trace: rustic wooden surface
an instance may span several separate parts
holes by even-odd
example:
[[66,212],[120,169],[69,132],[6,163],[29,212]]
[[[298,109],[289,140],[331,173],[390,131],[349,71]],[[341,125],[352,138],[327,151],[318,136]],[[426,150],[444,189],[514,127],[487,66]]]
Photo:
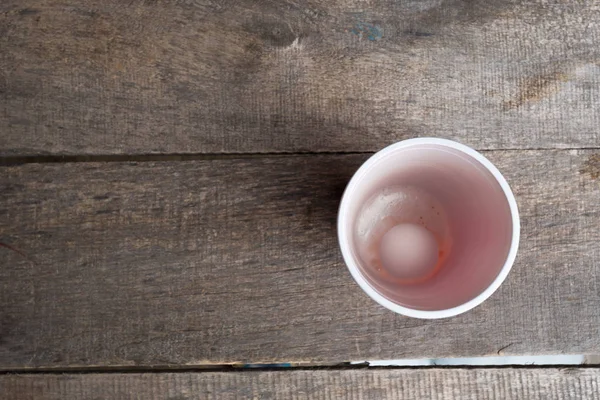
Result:
[[[305,370],[165,373],[169,369],[246,362],[294,362],[333,363],[350,360],[573,353],[596,354],[600,351],[600,51],[600,0],[404,0],[257,0],[4,0],[0,2],[0,164],[26,162],[22,165],[0,167],[0,400],[105,398],[122,399],[346,398],[527,399],[597,398],[600,389],[599,368]],[[496,294],[471,312],[448,320],[420,321],[393,314],[374,303],[354,284],[340,257],[335,234],[336,213],[343,187],[367,154],[277,155],[273,153],[368,153],[403,138],[441,135],[482,150],[503,171],[517,196],[522,220],[521,248],[514,269]]]
[[288,400],[313,399],[318,400],[343,399],[380,400],[384,399],[489,400],[511,400],[596,399],[600,390],[600,370],[594,368],[578,369],[574,368],[558,369],[442,369],[348,370],[207,372],[201,373],[122,374],[8,375],[0,376],[0,398],[4,400],[55,400],[100,399],[128,400],[139,399],[155,400],[162,399],[181,400],[284,399]]
[[489,151],[485,153],[507,177],[518,199],[522,221],[522,241],[516,264],[504,285],[484,304],[466,314],[446,320],[430,321],[410,319],[387,311],[368,298],[352,280],[340,257],[334,228],[341,191],[365,155],[316,155],[222,158],[185,162],[30,164],[0,168],[0,238],[9,248],[0,248],[0,369],[154,366],[190,366],[211,363],[294,361],[335,362],[352,360],[511,354],[597,353],[600,348],[599,280],[600,276],[600,153],[596,150],[518,151]]
[[441,136],[461,140],[479,149],[598,148],[600,140],[600,0],[571,1],[557,0],[367,0],[254,1],[246,0],[130,0],[2,0],[0,12],[0,155],[89,154],[320,152],[373,151],[400,139],[418,136]]

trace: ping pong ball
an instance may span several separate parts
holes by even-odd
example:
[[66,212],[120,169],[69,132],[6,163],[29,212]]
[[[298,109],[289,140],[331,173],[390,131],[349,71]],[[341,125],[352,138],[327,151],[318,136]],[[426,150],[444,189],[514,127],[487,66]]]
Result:
[[380,255],[383,267],[391,274],[397,277],[406,279],[417,278],[424,276],[431,272],[435,267],[438,259],[438,244],[434,234],[424,227],[417,224],[403,223],[393,227],[383,236],[380,246]]

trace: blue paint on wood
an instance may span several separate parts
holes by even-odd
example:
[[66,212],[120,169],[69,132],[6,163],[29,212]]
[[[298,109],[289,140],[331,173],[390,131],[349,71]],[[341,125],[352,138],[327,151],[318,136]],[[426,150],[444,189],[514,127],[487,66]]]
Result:
[[380,40],[383,36],[383,29],[379,26],[363,22],[357,22],[350,32],[362,38],[364,37],[371,41]]

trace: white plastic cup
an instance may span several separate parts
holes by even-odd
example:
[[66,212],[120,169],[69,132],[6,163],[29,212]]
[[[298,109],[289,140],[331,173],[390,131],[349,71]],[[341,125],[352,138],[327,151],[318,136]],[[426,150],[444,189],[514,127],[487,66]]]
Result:
[[343,195],[338,216],[338,237],[342,254],[352,276],[363,290],[378,303],[395,312],[411,317],[427,319],[451,317],[472,309],[488,298],[505,280],[515,260],[520,236],[520,222],[515,198],[506,180],[494,165],[478,152],[466,146],[453,141],[435,138],[418,138],[395,143],[376,153],[363,164],[351,179]]

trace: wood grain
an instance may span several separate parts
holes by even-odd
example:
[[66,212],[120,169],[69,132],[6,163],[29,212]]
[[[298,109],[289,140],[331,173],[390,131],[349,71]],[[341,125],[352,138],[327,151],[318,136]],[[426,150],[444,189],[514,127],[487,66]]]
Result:
[[339,255],[335,229],[337,207],[344,186],[365,155],[320,155],[224,158],[185,162],[34,164],[0,168],[0,241],[12,248],[0,248],[0,370],[105,366],[176,366],[242,362],[329,362],[428,357],[476,356],[506,354],[597,354],[600,344],[600,229],[600,184],[594,168],[599,152],[590,150],[557,150],[549,151],[495,151],[486,153],[506,176],[518,199],[522,221],[522,240],[516,264],[504,285],[485,303],[465,315],[438,321],[416,320],[393,314],[370,300],[352,280]]
[[442,136],[458,140],[480,149],[598,148],[600,141],[600,1],[523,0],[383,0],[237,1],[191,0],[123,1],[115,0],[3,0],[0,9],[0,155],[87,154],[314,152],[374,151],[394,141],[417,136]]
[[223,400],[236,399],[284,399],[288,400],[313,399],[317,400],[342,399],[380,400],[384,399],[489,400],[511,400],[596,399],[600,388],[600,370],[595,368],[539,369],[508,369],[424,369],[301,371],[254,371],[232,372],[127,374],[0,375],[0,398],[4,400],[47,400],[106,399],[124,400],[143,399],[151,400],[164,399],[176,400],[215,399]]

